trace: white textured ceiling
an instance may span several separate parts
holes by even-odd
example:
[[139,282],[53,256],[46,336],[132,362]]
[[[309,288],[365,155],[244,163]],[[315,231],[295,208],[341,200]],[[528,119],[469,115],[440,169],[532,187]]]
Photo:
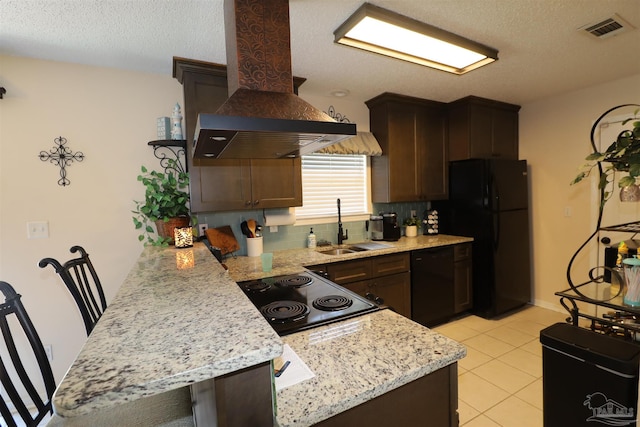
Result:
[[[640,30],[636,29],[616,36],[598,40],[576,31],[580,27],[617,14],[640,29],[640,0],[370,0],[373,4],[425,22],[499,49],[499,61],[461,77],[346,47],[333,43],[333,32],[364,0],[290,0],[293,74],[307,79],[304,90],[326,94],[335,89],[348,89],[355,99],[365,100],[387,91],[447,102],[471,94],[519,104],[640,73]],[[226,64],[222,11],[224,0],[0,0],[0,54],[13,55],[142,71],[171,75],[172,57],[177,56]]]

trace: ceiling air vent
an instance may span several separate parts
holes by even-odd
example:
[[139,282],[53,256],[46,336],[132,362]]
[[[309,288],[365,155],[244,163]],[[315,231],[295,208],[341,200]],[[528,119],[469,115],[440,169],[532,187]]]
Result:
[[633,26],[623,19],[617,14],[595,23],[591,23],[579,28],[578,31],[584,31],[594,37],[601,39],[620,34],[634,28]]

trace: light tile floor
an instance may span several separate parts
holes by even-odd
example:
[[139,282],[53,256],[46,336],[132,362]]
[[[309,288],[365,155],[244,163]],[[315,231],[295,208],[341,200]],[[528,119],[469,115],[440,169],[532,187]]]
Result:
[[539,336],[540,330],[555,323],[565,321],[567,314],[533,306],[528,306],[504,316],[490,320],[470,315],[434,328],[438,332],[467,346],[467,356],[458,362],[459,383],[458,387],[460,426],[469,427],[543,427],[542,408],[542,352]]

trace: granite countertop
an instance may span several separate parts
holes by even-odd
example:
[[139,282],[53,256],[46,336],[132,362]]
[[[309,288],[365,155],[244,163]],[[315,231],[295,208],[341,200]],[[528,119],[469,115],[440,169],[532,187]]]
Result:
[[278,391],[277,396],[277,420],[280,427],[303,427],[310,426],[365,402],[455,362],[466,355],[466,348],[458,343],[389,310],[377,312],[286,336],[282,338],[307,365],[314,372],[315,377]]
[[[273,268],[271,272],[265,273],[262,269],[260,257],[252,257],[242,256],[225,258],[224,262],[229,269],[230,277],[237,282],[257,279],[267,276],[277,276],[297,273],[303,270],[302,267],[343,261],[417,250],[426,248],[458,244],[473,241],[473,239],[468,237],[445,235],[437,235],[433,236],[419,236],[411,238],[403,237],[395,242],[380,241],[375,243],[388,244],[389,248],[364,251],[338,255],[326,255],[318,252],[338,245],[313,249],[306,248],[277,251],[273,253]],[[363,242],[354,242],[342,245],[347,247]]]
[[[93,331],[56,391],[53,400],[54,412],[63,417],[73,417],[187,386],[195,382],[213,378],[273,359],[282,353],[283,342],[203,244],[197,243],[193,248],[185,249],[146,247]],[[185,258],[189,267],[189,256],[194,260],[191,268],[178,269]]]
[[[386,310],[280,338],[237,285],[236,281],[300,272],[306,266],[469,242],[471,238],[440,235],[403,238],[396,242],[384,242],[389,248],[335,256],[323,255],[312,249],[296,249],[274,252],[273,271],[263,273],[259,257],[239,257],[226,259],[227,272],[215,259],[204,244],[198,243],[188,249],[146,247],[55,392],[53,403],[55,413],[62,417],[76,417],[119,407],[142,398],[154,396],[268,361],[282,354],[283,342],[288,343],[316,374],[314,378],[277,392],[278,422],[283,426],[307,426],[364,402],[458,360],[466,355],[464,347],[408,319]],[[347,324],[350,333],[335,336]]]

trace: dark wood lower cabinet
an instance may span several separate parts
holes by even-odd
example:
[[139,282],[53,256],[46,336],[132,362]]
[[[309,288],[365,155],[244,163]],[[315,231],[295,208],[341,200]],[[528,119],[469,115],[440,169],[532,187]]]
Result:
[[191,385],[191,395],[194,420],[197,427],[205,426],[234,427],[260,426],[273,427],[273,400],[270,362],[266,362],[259,365]]
[[454,313],[458,314],[473,308],[472,266],[472,247],[471,243],[465,243],[454,246]]
[[389,307],[398,313],[408,318],[411,318],[411,303],[410,299],[411,287],[410,265],[408,252],[399,254],[385,255],[349,261],[328,264],[324,266],[330,280],[366,298]]
[[319,423],[316,427],[352,427],[356,426],[377,427],[423,427],[427,426],[442,427],[457,427],[459,423],[458,411],[457,362],[416,380]]
[[377,278],[366,281],[360,281],[341,285],[358,294],[374,301],[378,298],[381,304],[408,318],[411,318],[410,292],[411,280],[410,272],[406,272]]

